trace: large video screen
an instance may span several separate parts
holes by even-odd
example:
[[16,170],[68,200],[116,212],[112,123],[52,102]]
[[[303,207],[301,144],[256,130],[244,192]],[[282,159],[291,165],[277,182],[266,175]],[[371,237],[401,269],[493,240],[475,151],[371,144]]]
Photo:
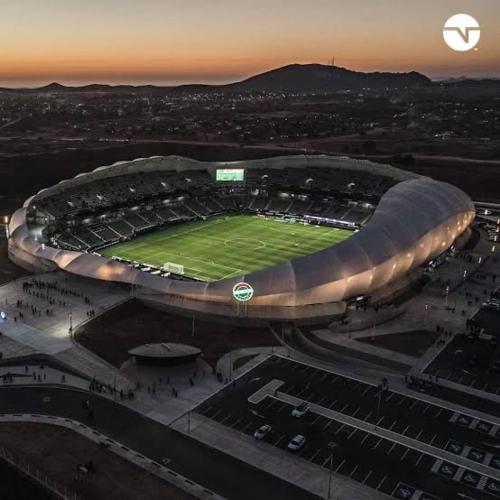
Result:
[[216,174],[216,181],[234,181],[232,182],[240,181],[244,181],[244,169],[217,169]]

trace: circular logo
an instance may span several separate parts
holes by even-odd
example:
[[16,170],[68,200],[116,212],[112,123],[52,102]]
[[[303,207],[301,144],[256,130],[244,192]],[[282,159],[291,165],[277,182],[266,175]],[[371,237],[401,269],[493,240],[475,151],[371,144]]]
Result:
[[254,291],[251,285],[247,283],[243,282],[238,282],[240,283],[235,284],[233,288],[233,296],[237,301],[244,302],[248,301],[254,296]]
[[446,22],[443,29],[443,37],[447,45],[453,50],[463,52],[473,49],[478,43],[480,39],[480,27],[478,22],[471,16],[467,14],[457,14],[450,17]]

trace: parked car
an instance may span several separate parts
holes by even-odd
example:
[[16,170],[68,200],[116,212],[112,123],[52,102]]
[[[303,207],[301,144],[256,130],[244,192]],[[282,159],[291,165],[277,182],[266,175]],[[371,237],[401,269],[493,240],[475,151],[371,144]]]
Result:
[[291,439],[287,446],[287,448],[291,451],[298,451],[304,444],[306,440],[306,438],[302,435],[298,434]]
[[293,417],[300,418],[307,414],[310,408],[309,403],[308,405],[305,401],[296,407],[292,410],[291,414]]
[[272,429],[270,425],[261,425],[254,433],[254,437],[255,439],[260,440],[264,439],[265,437]]

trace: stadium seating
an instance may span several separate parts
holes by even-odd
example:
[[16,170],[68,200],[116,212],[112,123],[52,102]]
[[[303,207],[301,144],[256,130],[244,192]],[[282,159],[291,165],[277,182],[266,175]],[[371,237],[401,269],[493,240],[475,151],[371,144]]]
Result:
[[[36,210],[55,221],[55,230],[52,238],[59,246],[71,249],[90,250],[108,245],[141,232],[181,220],[190,220],[222,213],[244,210],[252,212],[273,212],[298,217],[305,215],[316,215],[360,225],[368,221],[372,212],[370,208],[385,191],[396,182],[392,179],[367,173],[311,167],[291,169],[284,171],[262,168],[247,171],[245,183],[237,186],[217,183],[208,171],[159,172],[137,173],[96,180],[83,184],[77,184],[58,193],[38,200]],[[70,233],[65,229],[64,221],[78,222],[86,217],[94,220],[100,215],[101,222],[78,226]],[[357,203],[362,199],[369,203]]]

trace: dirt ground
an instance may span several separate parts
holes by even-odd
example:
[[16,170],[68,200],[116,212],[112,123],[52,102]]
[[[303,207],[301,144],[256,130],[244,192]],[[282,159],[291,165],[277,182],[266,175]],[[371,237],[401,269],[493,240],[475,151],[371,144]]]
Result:
[[437,337],[437,333],[429,331],[423,330],[421,331],[412,331],[383,335],[375,336],[373,340],[369,336],[356,339],[359,341],[371,344],[375,346],[405,354],[411,356],[419,357],[423,355],[429,347],[433,344]]
[[11,262],[8,257],[7,250],[7,240],[3,238],[0,238],[0,285],[8,282],[17,278],[28,275],[29,273]]
[[[52,425],[22,422],[24,423],[5,423],[0,425],[0,443],[20,459],[36,468],[80,498],[91,500],[137,500],[141,499],[156,500],[189,500],[194,498],[165,481],[117,456],[110,451],[102,449],[96,444],[70,430]],[[78,464],[87,464],[91,460],[96,470],[86,474],[78,473]]]
[[267,346],[279,345],[267,328],[250,328],[236,327],[211,322],[195,321],[195,336],[192,335],[192,320],[170,314],[146,307],[138,300],[134,299],[105,313],[77,330],[75,334],[75,339],[87,348],[114,365],[118,367],[129,358],[128,351],[135,346],[150,343],[173,342],[192,345],[201,349],[203,358],[210,364],[214,366],[219,357],[232,350],[244,347]]

